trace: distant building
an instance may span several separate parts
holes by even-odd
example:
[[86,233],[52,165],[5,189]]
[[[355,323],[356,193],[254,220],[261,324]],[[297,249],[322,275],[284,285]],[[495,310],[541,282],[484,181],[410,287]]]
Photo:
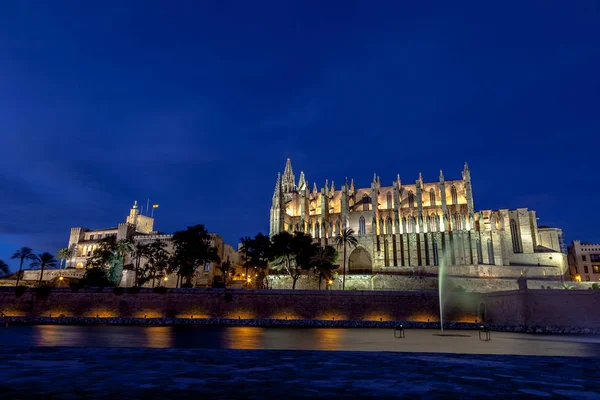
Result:
[[316,183],[311,187],[302,171],[297,182],[288,158],[283,174],[278,175],[272,200],[270,215],[270,234],[299,231],[307,233],[322,244],[330,243],[344,228],[353,228],[360,245],[348,252],[346,263],[350,273],[383,273],[439,266],[443,256],[453,274],[498,276],[507,277],[525,274],[529,277],[554,275],[562,277],[567,271],[567,259],[562,230],[555,228],[538,228],[536,212],[526,208],[475,211],[470,171],[466,163],[460,179],[446,180],[441,171],[437,181],[425,182],[421,175],[412,183],[401,180],[399,175],[386,186],[375,173],[370,186],[362,187],[347,179],[339,188],[327,181],[319,190]]
[[[76,249],[73,258],[67,261],[67,268],[85,269],[94,250],[98,248],[99,240],[111,236],[115,236],[117,240],[128,239],[135,243],[147,244],[157,240],[167,243],[166,250],[173,254],[172,234],[164,234],[154,230],[154,217],[141,215],[136,201],[130,210],[125,222],[118,224],[117,228],[91,229],[80,227],[72,227],[68,247]],[[219,275],[218,263],[213,263],[199,268],[192,282],[198,286],[209,286],[213,283],[214,277]],[[222,237],[216,234],[212,234],[212,246],[216,248],[222,262],[229,260],[233,263],[238,263],[237,252],[230,245],[223,243]],[[176,278],[167,277],[167,282],[162,282],[163,286],[175,286]],[[129,279],[125,278],[124,286],[131,286],[133,282],[133,276]],[[126,255],[124,264],[134,264],[130,255]],[[142,258],[140,266],[144,267],[146,260]]]
[[578,240],[574,240],[568,248],[569,271],[571,275],[572,280],[585,282],[600,281],[600,244],[582,243]]

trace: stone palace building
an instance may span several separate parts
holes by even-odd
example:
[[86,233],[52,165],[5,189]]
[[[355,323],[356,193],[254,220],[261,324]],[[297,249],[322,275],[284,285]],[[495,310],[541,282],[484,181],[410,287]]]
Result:
[[387,186],[375,174],[369,187],[357,187],[353,180],[347,181],[338,189],[327,181],[319,190],[315,183],[311,189],[302,171],[297,182],[288,158],[283,174],[278,174],[270,212],[270,236],[283,231],[299,231],[309,233],[316,240],[324,244],[328,243],[345,228],[353,228],[360,245],[348,252],[349,273],[371,273],[421,269],[435,271],[444,259],[450,273],[456,276],[499,277],[564,275],[567,270],[567,258],[561,229],[538,227],[536,213],[528,208],[489,210],[475,210],[470,168],[465,164],[461,178],[446,180],[441,170],[438,181],[425,182],[420,174],[414,183],[401,181],[399,176]]

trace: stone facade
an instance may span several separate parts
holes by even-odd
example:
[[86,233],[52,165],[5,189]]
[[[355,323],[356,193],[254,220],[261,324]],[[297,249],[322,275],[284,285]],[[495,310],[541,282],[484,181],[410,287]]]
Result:
[[572,281],[585,282],[600,282],[600,244],[582,243],[578,240],[574,240],[568,248],[568,254],[569,270]]
[[[98,242],[102,239],[111,236],[115,236],[117,240],[128,239],[135,243],[147,244],[156,241],[164,241],[167,245],[166,250],[171,253],[173,252],[172,234],[164,234],[154,230],[154,217],[140,214],[137,201],[135,201],[125,221],[114,228],[97,229],[93,230],[81,227],[71,228],[68,247],[75,250],[72,259],[67,260],[66,267],[82,270],[86,267],[93,252],[98,246]],[[236,266],[239,261],[238,253],[229,245],[223,242],[222,236],[212,233],[211,245],[217,249],[217,253],[222,261],[228,260]],[[215,277],[221,273],[217,270],[218,263],[212,263],[197,271],[192,283],[197,286],[208,286],[212,284]],[[46,271],[43,280],[50,280],[57,276],[81,278],[82,273],[71,273],[56,271]],[[133,275],[124,271],[122,286],[127,287],[133,285]],[[171,275],[160,285],[170,287],[175,287],[176,275]],[[39,279],[39,271],[28,271],[24,276],[25,281],[37,275],[35,279]],[[126,255],[124,265],[134,263],[130,255]],[[144,267],[147,259],[142,259],[140,266]]]
[[[317,241],[326,245],[345,228],[353,228],[359,241],[358,247],[347,252],[348,273],[390,272],[427,267],[437,267],[442,264],[469,271],[474,266],[546,267],[538,269],[530,268],[529,276],[547,276],[549,267],[552,275],[561,276],[567,271],[567,257],[561,250],[562,231],[545,227],[540,235],[535,211],[525,208],[475,211],[470,171],[466,163],[460,180],[446,180],[441,170],[438,182],[425,182],[420,174],[414,184],[403,182],[399,176],[389,185],[383,184],[379,176],[375,175],[369,187],[357,187],[353,180],[344,182],[340,189],[336,189],[334,182],[328,182],[318,191],[316,182],[310,190],[305,174],[301,172],[297,185],[289,158],[283,173],[277,176],[270,214],[270,236],[285,231],[291,232],[298,231],[309,233]],[[507,270],[521,272],[521,268]]]

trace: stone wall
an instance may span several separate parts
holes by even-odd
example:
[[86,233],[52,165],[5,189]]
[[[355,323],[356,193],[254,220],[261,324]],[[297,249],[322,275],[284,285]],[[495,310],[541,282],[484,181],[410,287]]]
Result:
[[[132,317],[160,318],[164,317],[195,318],[236,318],[245,319],[262,318],[319,320],[428,321],[438,321],[439,310],[438,295],[432,291],[410,292],[362,291],[286,291],[274,290],[238,291],[228,290],[180,289],[164,294],[145,292],[134,294],[123,293],[116,295],[111,288],[101,292],[90,290],[74,293],[68,288],[55,290],[47,298],[37,298],[34,292],[30,291],[18,298],[12,290],[0,290],[0,311],[9,316],[43,316]],[[475,293],[453,293],[446,302],[445,321],[472,322],[476,319],[481,296]]]
[[600,328],[600,292],[593,290],[564,290],[560,291],[550,290],[527,290],[525,291],[512,291],[497,293],[490,293],[485,295],[485,302],[486,308],[485,312],[486,322],[497,325],[554,326]]
[[[346,290],[399,290],[403,291],[424,290],[438,290],[438,277],[395,275],[347,275],[346,280]],[[449,287],[463,287],[466,291],[483,293],[512,290],[518,290],[517,278],[487,278],[465,277],[448,277]],[[557,279],[528,279],[528,287],[532,289],[564,289],[562,281]],[[272,276],[269,280],[269,287],[276,289],[292,289],[292,279],[288,276]],[[301,276],[296,285],[297,290],[311,290],[318,289],[318,278],[311,276]],[[575,282],[567,281],[567,285],[578,289],[585,290],[591,286],[591,282]],[[330,289],[337,290],[342,288],[341,277],[334,281]],[[327,283],[324,279],[321,284],[321,289],[326,289]]]

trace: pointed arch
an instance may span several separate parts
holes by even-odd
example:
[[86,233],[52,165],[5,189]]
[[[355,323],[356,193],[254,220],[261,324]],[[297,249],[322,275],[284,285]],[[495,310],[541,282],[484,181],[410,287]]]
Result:
[[370,197],[365,193],[362,198],[363,211],[368,211],[369,209],[369,205],[371,201]]
[[388,209],[392,209],[393,207],[392,195],[391,192],[388,192],[386,196],[386,200],[387,206]]
[[359,235],[365,235],[366,233],[366,224],[364,216],[361,216],[359,219]]
[[409,191],[408,194],[408,207],[410,208],[414,208],[414,193],[411,191]]
[[436,201],[435,192],[433,188],[429,190],[430,200],[430,206],[436,206]]
[[518,228],[515,220],[511,218],[510,223],[510,227],[512,242],[513,248],[513,252],[516,253],[522,253],[522,250],[520,241]]
[[451,196],[452,204],[458,204],[458,199],[456,186],[452,185],[451,190]]

